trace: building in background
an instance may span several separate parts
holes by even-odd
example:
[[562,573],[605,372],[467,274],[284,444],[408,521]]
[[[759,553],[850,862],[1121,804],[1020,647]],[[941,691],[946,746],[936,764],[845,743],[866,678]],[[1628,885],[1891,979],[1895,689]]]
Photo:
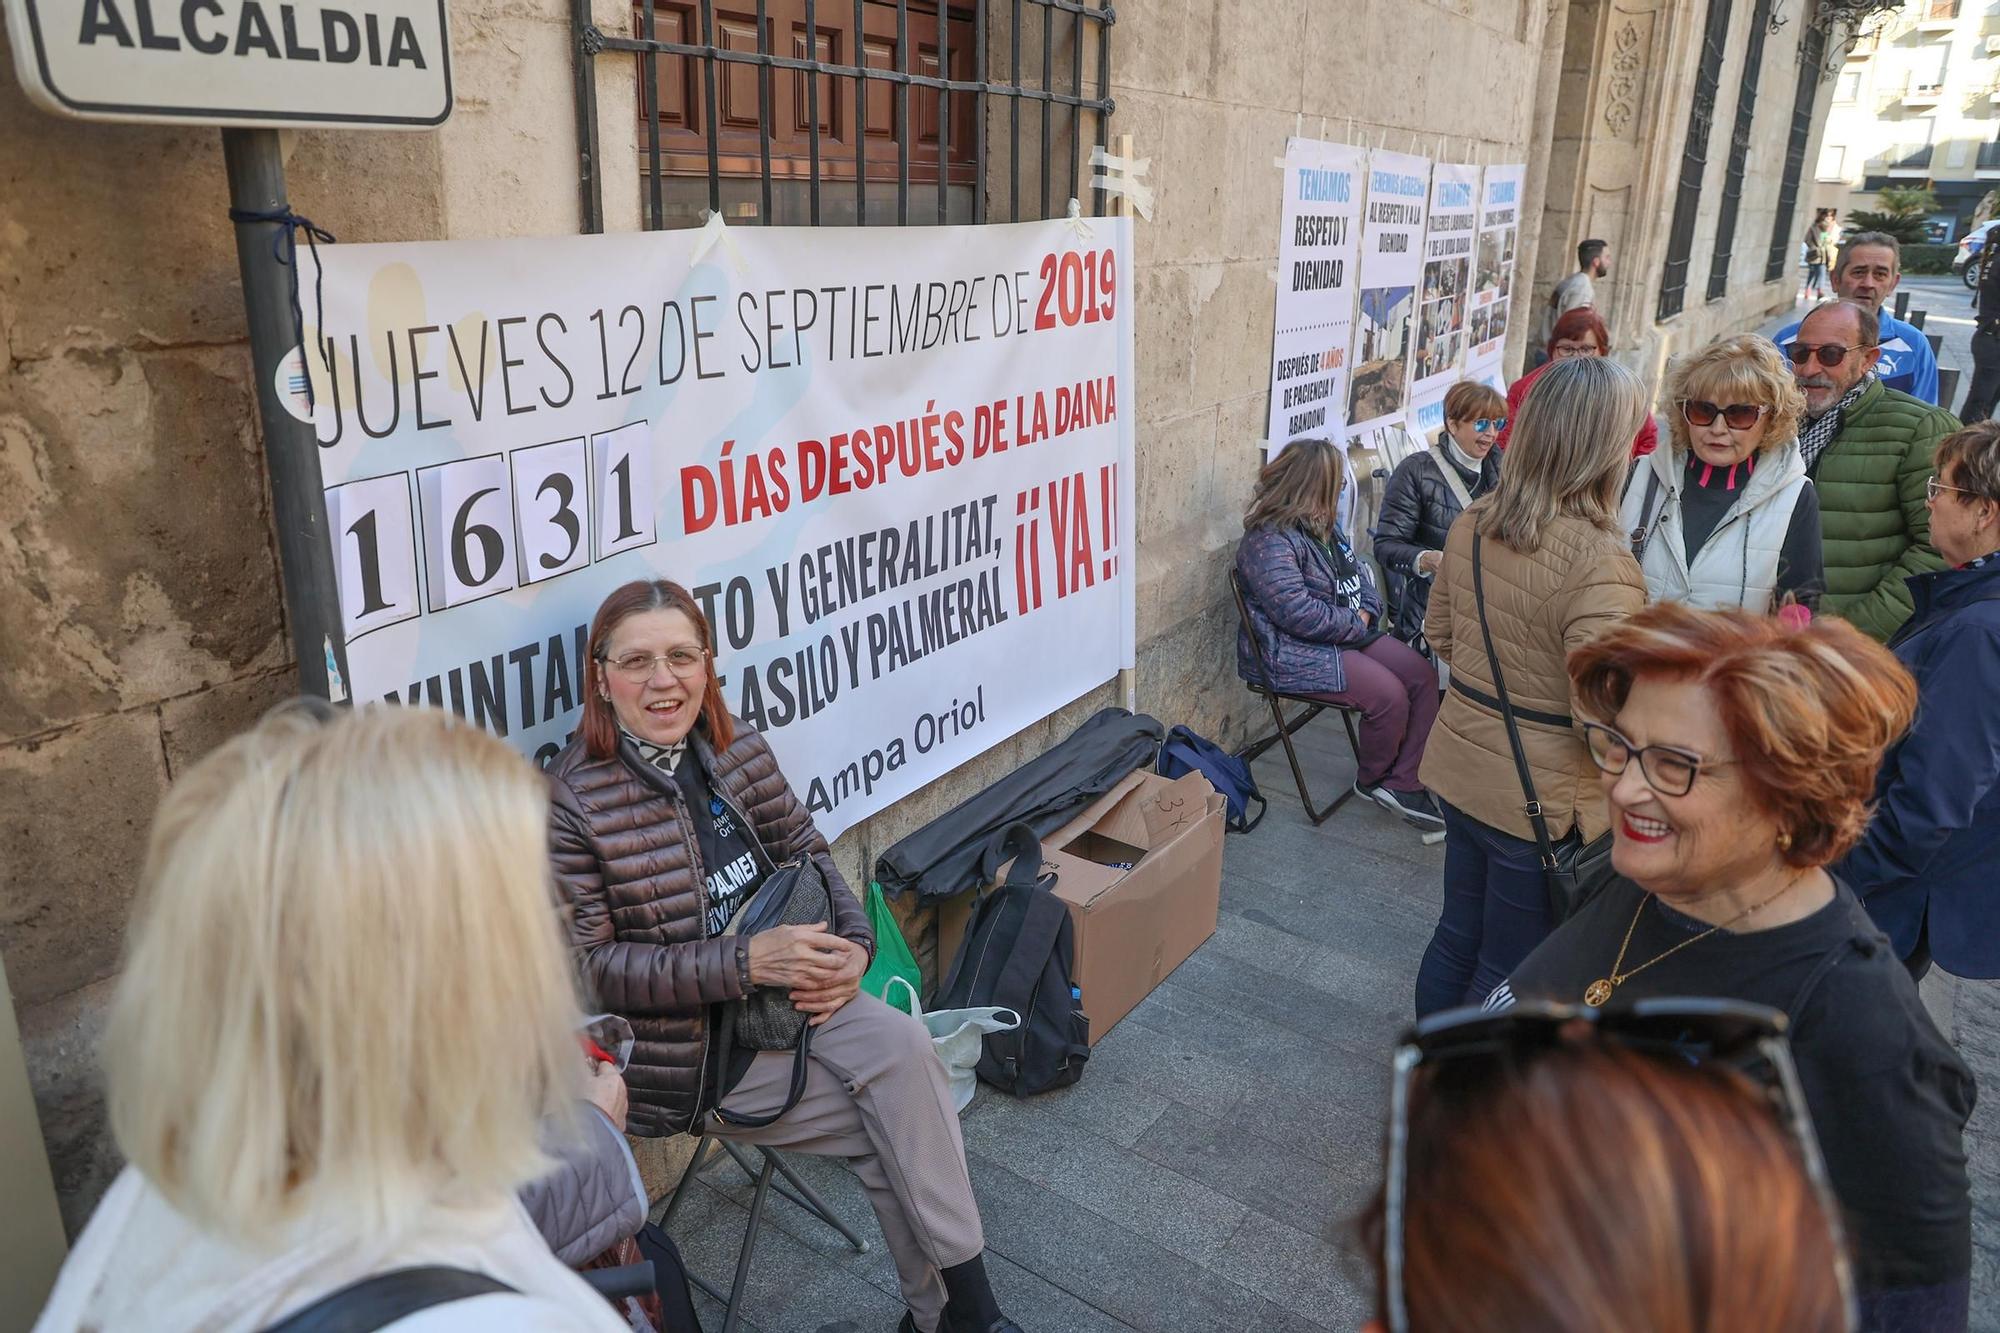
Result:
[[1983,197],[2000,184],[2000,4],[1990,0],[1908,0],[1902,7],[1873,17],[1845,55],[1834,81],[1811,197],[1813,207],[1836,207],[1844,216],[1856,209],[1875,209],[1877,193],[1888,186],[1924,186],[1935,192],[1939,207],[1932,216],[1934,240],[1957,240]]
[[[1125,137],[1151,165],[1152,217],[1135,225],[1138,707],[1233,745],[1257,717],[1234,668],[1235,613],[1226,579],[1267,422],[1281,181],[1274,163],[1295,133],[1473,164],[1527,163],[1517,256],[1536,303],[1572,268],[1578,240],[1608,239],[1613,273],[1596,287],[1621,359],[1655,383],[1667,357],[1792,303],[1803,172],[1817,146],[1824,41],[1809,0],[1152,0],[1113,8],[1103,0],[948,1],[825,0],[452,0],[456,113],[436,132],[286,134],[292,204],[346,242],[455,239],[691,225],[712,198],[732,223],[916,225],[1060,216],[1073,193],[1092,211],[1090,149]],[[292,689],[291,667],[218,135],[213,130],[77,123],[43,117],[0,75],[0,944],[67,1226],[75,1231],[118,1165],[104,1128],[93,1054],[151,810],[174,775]],[[842,836],[834,852],[851,877],[881,850],[1120,698],[1110,682]],[[1515,375],[1537,318],[1512,318],[1505,367]],[[858,67],[974,86],[854,78]],[[933,927],[913,917],[907,933],[927,958]],[[616,44],[651,34],[650,56]]]

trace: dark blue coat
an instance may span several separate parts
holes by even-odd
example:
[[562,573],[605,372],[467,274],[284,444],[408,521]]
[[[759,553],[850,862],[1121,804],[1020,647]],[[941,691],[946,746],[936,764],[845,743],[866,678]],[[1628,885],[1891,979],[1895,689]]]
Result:
[[2000,556],[1981,567],[1925,573],[1907,578],[1916,610],[1888,643],[1919,684],[1918,708],[1913,728],[1886,756],[1877,784],[1877,811],[1861,842],[1837,868],[1902,955],[1911,953],[1928,910],[1928,942],[1938,965],[1952,974],[1974,978],[2000,977]]
[[[1274,689],[1288,693],[1342,693],[1347,688],[1342,649],[1361,646],[1380,635],[1371,624],[1380,620],[1382,603],[1366,563],[1352,557],[1356,572],[1348,580],[1341,580],[1325,547],[1302,529],[1264,527],[1246,533],[1238,548],[1235,567],[1244,585],[1251,623]],[[1249,638],[1239,626],[1238,671],[1244,680],[1259,683]],[[1372,623],[1364,625],[1359,611],[1367,610]]]

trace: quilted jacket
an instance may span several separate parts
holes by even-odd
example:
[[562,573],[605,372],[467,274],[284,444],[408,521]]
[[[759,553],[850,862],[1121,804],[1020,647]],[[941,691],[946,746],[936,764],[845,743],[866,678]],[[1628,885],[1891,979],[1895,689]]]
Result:
[[519,1189],[518,1197],[556,1257],[575,1268],[640,1230],[646,1221],[650,1201],[625,1138],[601,1110],[588,1106],[578,1110],[577,1122],[568,1133],[545,1132],[543,1148],[555,1164],[549,1172]]
[[[1447,533],[1463,507],[1440,469],[1455,465],[1440,457],[1441,445],[1410,455],[1397,466],[1385,489],[1374,533],[1374,551],[1392,591],[1401,586],[1394,610],[1395,632],[1407,640],[1415,639],[1427,612],[1430,582],[1415,573],[1414,561],[1425,550],[1442,550]],[[1478,475],[1468,484],[1462,471],[1456,474],[1473,500],[1497,485],[1501,455],[1495,448],[1481,462]]]
[[[590,759],[580,735],[551,764],[550,854],[560,888],[571,909],[570,933],[583,981],[598,1005],[629,1020],[636,1040],[626,1075],[630,1099],[627,1132],[644,1137],[682,1133],[714,1099],[703,1083],[711,1006],[743,996],[747,986],[747,953],[739,958],[739,937],[704,937],[705,873],[679,784],[643,761],[628,738],[609,759]],[[832,888],[837,908],[831,931],[873,952],[873,935],[864,910],[841,878],[809,813],[786,781],[763,735],[739,722],[733,744],[717,756],[700,728],[689,739],[718,796],[736,807],[772,862],[813,855]]]
[[[1481,544],[1487,617],[1549,831],[1559,839],[1574,825],[1592,839],[1610,826],[1599,779],[1578,727],[1565,661],[1567,653],[1643,607],[1646,582],[1624,538],[1567,515],[1549,523],[1534,554],[1522,555],[1489,538]],[[1432,591],[1425,633],[1439,659],[1450,667],[1450,687],[1426,747],[1419,777],[1435,795],[1488,826],[1526,840],[1534,835],[1496,697],[1475,601],[1471,555],[1475,514],[1466,514],[1453,525]],[[1523,709],[1545,716],[1542,722],[1520,715]]]
[[[1339,693],[1347,689],[1343,648],[1360,646],[1380,635],[1359,613],[1365,610],[1373,622],[1381,619],[1382,603],[1365,563],[1356,558],[1355,588],[1342,589],[1327,550],[1314,537],[1297,528],[1262,527],[1246,533],[1238,547],[1235,569],[1243,584],[1250,625],[1238,629],[1238,672],[1247,683],[1268,685],[1281,693]],[[1269,679],[1261,682],[1249,633],[1254,632]]]
[[1811,470],[1821,506],[1826,593],[1821,602],[1822,612],[1841,616],[1876,639],[1886,641],[1910,615],[1913,606],[1906,578],[1944,567],[1929,543],[1929,517],[1925,502],[1926,479],[1933,473],[1936,446],[1960,424],[1948,412],[1874,381],[1844,418],[1841,433],[1820,454]]

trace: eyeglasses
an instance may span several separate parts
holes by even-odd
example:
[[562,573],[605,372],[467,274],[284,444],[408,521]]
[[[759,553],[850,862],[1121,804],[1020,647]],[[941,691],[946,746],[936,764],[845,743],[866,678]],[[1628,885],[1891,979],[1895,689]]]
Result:
[[1509,419],[1504,416],[1499,417],[1483,417],[1472,419],[1471,423],[1476,433],[1497,432],[1506,428]]
[[1572,357],[1596,355],[1598,350],[1594,343],[1586,344],[1557,342],[1553,347],[1551,353],[1553,359],[1564,359]]
[[1737,403],[1724,406],[1701,400],[1683,400],[1681,404],[1683,417],[1691,426],[1704,427],[1711,425],[1719,415],[1731,430],[1749,430],[1771,409],[1767,406]]
[[673,675],[682,680],[696,679],[701,675],[708,657],[707,651],[684,647],[678,647],[664,654],[655,655],[638,652],[626,653],[615,659],[598,658],[625,679],[637,682],[648,680],[654,675],[657,663],[664,661]]
[[1976,491],[1944,484],[1939,477],[1933,475],[1926,480],[1926,496],[1928,501],[1935,501],[1941,492],[1952,492],[1982,499],[1989,498]]
[[1535,1059],[1582,1040],[1594,1040],[1680,1065],[1731,1071],[1747,1079],[1797,1145],[1805,1174],[1820,1200],[1836,1241],[1836,1279],[1853,1322],[1853,1282],[1840,1239],[1840,1219],[1787,1039],[1788,1021],[1780,1011],[1730,999],[1641,999],[1609,1010],[1524,1000],[1492,1015],[1469,1007],[1431,1015],[1406,1030],[1393,1055],[1383,1234],[1385,1297],[1390,1333],[1410,1333],[1409,1313],[1404,1279],[1411,1107],[1421,1073],[1427,1089],[1444,1081],[1455,1098],[1503,1080],[1518,1080]]
[[1787,344],[1785,350],[1792,362],[1799,366],[1805,366],[1816,356],[1821,366],[1831,368],[1838,366],[1853,349],[1835,344],[1812,345],[1795,341]]
[[1615,730],[1601,723],[1585,722],[1583,726],[1592,761],[1604,772],[1615,776],[1624,774],[1634,758],[1638,760],[1643,778],[1660,795],[1678,797],[1687,795],[1702,772],[1739,763],[1736,759],[1712,760],[1679,748],[1656,745],[1637,747]]

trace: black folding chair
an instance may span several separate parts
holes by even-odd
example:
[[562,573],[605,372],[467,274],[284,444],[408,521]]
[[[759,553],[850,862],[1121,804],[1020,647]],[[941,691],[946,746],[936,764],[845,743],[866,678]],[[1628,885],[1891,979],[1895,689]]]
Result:
[[[1340,714],[1359,770],[1359,741],[1355,723],[1357,709],[1271,688],[1269,672],[1253,624],[1239,574],[1232,568],[1229,575],[1243,633],[1248,640],[1257,680],[1246,682],[1251,691],[1265,698],[1273,714],[1275,733],[1257,740],[1237,753],[1247,763],[1253,762],[1274,744],[1283,743],[1305,811],[1312,825],[1320,825],[1355,793],[1351,784],[1322,809],[1315,809],[1303,768],[1291,739],[1293,734],[1325,710]],[[1302,708],[1289,722],[1284,715],[1282,703],[1299,703]]]
[[[838,1232],[857,1253],[867,1253],[869,1245],[835,1214],[823,1199],[769,1148],[758,1146],[761,1164],[736,1143],[704,1134],[699,1137],[694,1153],[670,1197],[658,1225],[669,1231],[691,1185],[712,1164],[732,1159],[753,1183],[748,1221],[728,1294],[690,1271],[687,1278],[697,1288],[725,1307],[721,1333],[735,1333],[741,1320],[744,1289],[764,1219],[766,1201],[773,1189]],[[711,1153],[711,1148],[720,1146],[724,1153]],[[775,1183],[780,1176],[786,1184]]]

